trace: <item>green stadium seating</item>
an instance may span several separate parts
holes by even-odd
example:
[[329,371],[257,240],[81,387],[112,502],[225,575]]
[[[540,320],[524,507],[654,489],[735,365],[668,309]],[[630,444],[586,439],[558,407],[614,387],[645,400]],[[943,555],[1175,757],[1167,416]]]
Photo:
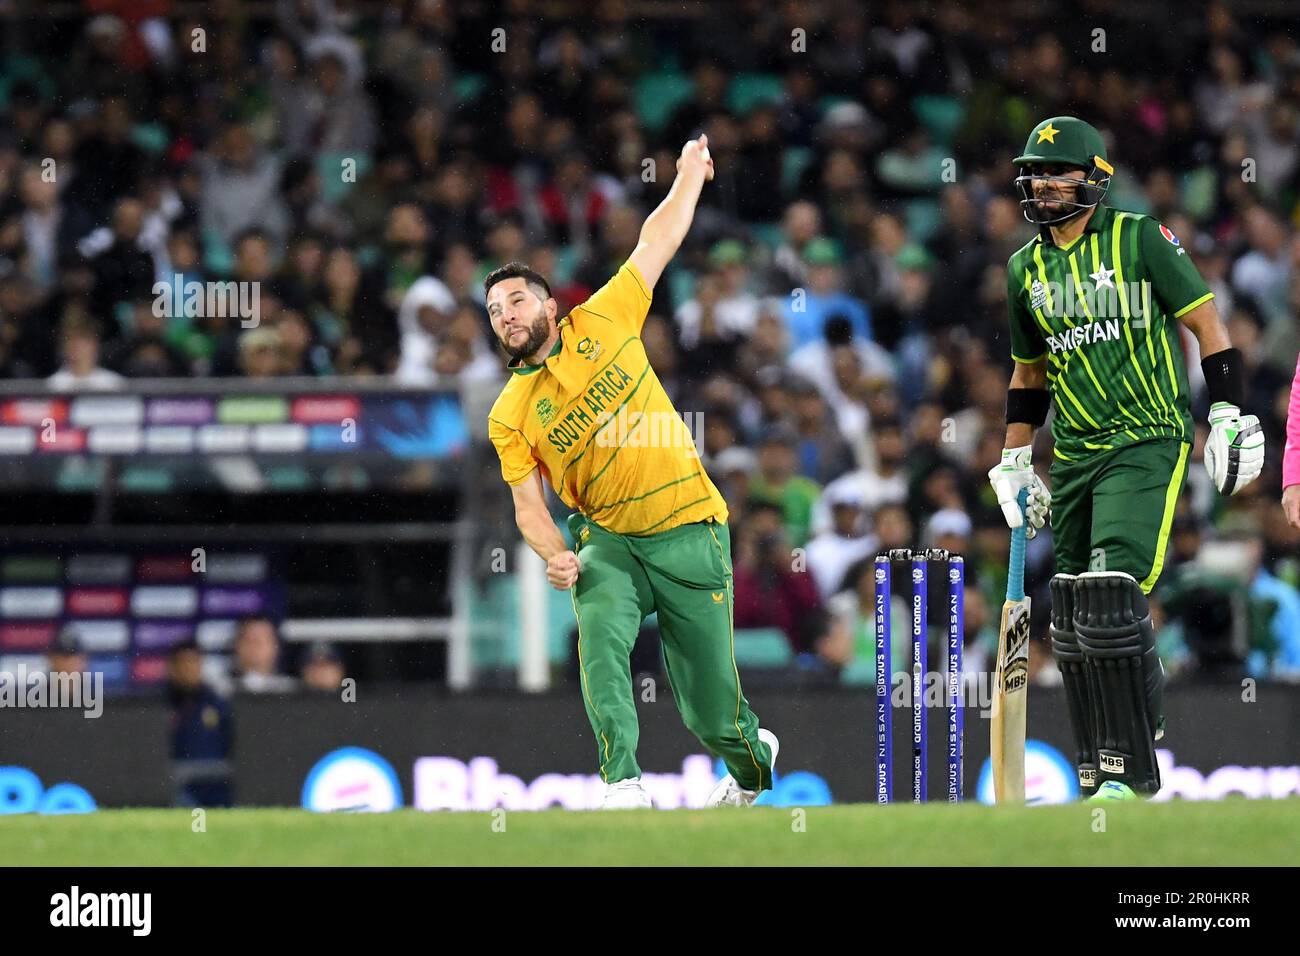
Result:
[[124,492],[137,493],[162,493],[172,491],[175,485],[175,478],[171,471],[162,467],[143,465],[131,465],[124,469],[119,480],[119,486]]
[[203,264],[204,270],[213,276],[220,277],[227,276],[231,273],[234,263],[233,253],[229,246],[215,230],[206,230],[203,235]]
[[852,97],[835,94],[829,94],[819,99],[817,103],[818,108],[823,115],[835,106],[845,102],[858,102]]
[[774,252],[781,244],[784,238],[780,222],[774,223],[762,223],[750,225],[750,232],[757,241]]
[[314,485],[308,470],[300,466],[288,465],[267,467],[263,473],[269,490],[279,492],[311,491]]
[[915,242],[924,243],[936,234],[942,223],[942,211],[938,202],[931,199],[914,199],[906,202],[905,215],[907,227]]
[[373,163],[371,156],[363,154],[329,152],[319,154],[316,159],[316,169],[321,181],[323,202],[330,203],[339,202],[353,187],[356,182],[345,182],[340,174],[343,169],[343,160],[348,159],[355,161],[355,181],[360,181],[372,167]]
[[166,149],[170,140],[169,132],[160,124],[154,123],[136,125],[132,130],[130,136],[131,142],[143,150],[155,156],[160,156]]
[[455,93],[457,101],[461,103],[475,100],[480,94],[486,85],[486,77],[481,74],[464,74],[456,78],[455,85]]
[[688,75],[674,72],[646,73],[636,83],[634,94],[635,109],[651,135],[661,131],[679,105],[692,96],[694,86]]
[[58,93],[58,87],[46,72],[37,58],[18,55],[13,55],[0,60],[0,108],[7,109],[9,105],[8,97],[10,88],[16,83],[26,81],[34,84],[47,101],[53,100]]
[[[519,637],[520,627],[517,578],[511,574],[491,575],[481,589],[470,586],[471,653],[475,667],[516,668],[519,662]],[[570,635],[576,626],[570,593],[557,591],[547,586],[549,636],[548,659],[554,665],[564,664],[570,654]]]
[[668,288],[671,307],[669,314],[684,303],[688,301],[693,297],[696,278],[693,272],[684,268],[671,269],[668,275]]
[[960,99],[948,96],[918,95],[912,99],[912,110],[917,119],[928,132],[933,143],[944,147],[951,146],[965,118],[966,108]]
[[58,473],[55,483],[58,490],[67,493],[94,492],[98,490],[106,477],[105,460],[90,461],[67,459]]
[[727,100],[729,108],[738,115],[742,116],[759,105],[773,101],[779,98],[783,90],[782,80],[777,75],[754,73],[741,73],[734,77],[728,89]]
[[748,668],[777,669],[789,666],[793,661],[793,654],[784,632],[776,628],[758,628],[754,629],[739,629],[734,632],[734,649],[737,666]]
[[814,159],[815,155],[814,150],[809,147],[791,146],[785,150],[782,159],[781,188],[783,193],[788,196],[793,194],[804,172]]

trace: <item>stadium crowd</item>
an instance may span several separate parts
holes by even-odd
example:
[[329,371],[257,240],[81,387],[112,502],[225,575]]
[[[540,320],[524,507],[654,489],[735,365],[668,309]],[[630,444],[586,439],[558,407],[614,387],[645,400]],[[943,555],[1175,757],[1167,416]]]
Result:
[[[31,20],[33,57],[6,57],[0,70],[0,377],[46,378],[59,389],[112,388],[125,376],[389,376],[409,385],[442,387],[501,380],[503,358],[484,317],[481,278],[503,262],[522,259],[549,277],[562,313],[602,285],[634,247],[641,221],[670,187],[675,155],[687,137],[706,131],[718,174],[705,190],[689,241],[657,291],[643,342],[676,407],[695,416],[706,465],[731,507],[737,626],[780,626],[803,667],[834,679],[872,680],[870,558],[884,547],[942,546],[967,556],[972,666],[987,665],[1005,578],[1007,531],[984,474],[1000,457],[1009,369],[1005,261],[1032,233],[1013,196],[1011,159],[1038,118],[1070,112],[1104,129],[1117,170],[1108,203],[1158,216],[1177,233],[1207,281],[1249,369],[1249,410],[1263,419],[1271,457],[1262,478],[1230,501],[1215,495],[1200,465],[1202,425],[1158,598],[1167,667],[1186,676],[1222,666],[1255,676],[1300,676],[1300,540],[1278,505],[1289,382],[1300,340],[1300,45],[1285,30],[1250,30],[1217,3],[1153,33],[1130,5],[1094,0],[1068,5],[1089,28],[1068,42],[1053,25],[1061,6],[886,2],[869,11],[857,2],[686,4],[677,16],[649,15],[631,0],[597,0],[583,28],[548,25],[529,2],[468,5],[426,0],[375,6],[339,0],[282,0],[246,8],[219,0],[194,19],[167,1],[86,0],[87,21]],[[257,326],[174,307],[190,281],[251,283],[259,290]],[[1051,534],[1031,543],[1029,573],[1038,635],[1045,634]],[[1246,643],[1205,622],[1245,592]],[[1206,413],[1196,356],[1188,352],[1197,419]],[[1042,429],[1037,461],[1047,467],[1051,437]]]

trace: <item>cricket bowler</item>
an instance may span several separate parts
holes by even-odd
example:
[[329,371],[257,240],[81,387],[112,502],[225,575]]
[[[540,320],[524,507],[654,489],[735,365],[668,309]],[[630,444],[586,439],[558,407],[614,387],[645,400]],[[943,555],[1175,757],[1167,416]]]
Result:
[[[1033,535],[1050,515],[1057,574],[1051,580],[1051,646],[1063,678],[1074,738],[1081,792],[1096,799],[1128,799],[1155,794],[1161,786],[1154,745],[1163,733],[1162,674],[1146,597],[1159,578],[1194,436],[1186,371],[1176,323],[1183,322],[1197,339],[1211,408],[1204,464],[1220,494],[1234,495],[1261,474],[1265,442],[1257,417],[1240,411],[1244,392],[1242,355],[1232,347],[1209,290],[1175,234],[1155,219],[1103,205],[1113,171],[1099,131],[1075,117],[1055,116],[1036,125],[1015,164],[1022,211],[1039,233],[1008,261],[1008,311],[1014,368],[1007,400],[1007,431],[1001,462],[988,473],[1009,525]],[[1049,490],[1033,471],[1030,453],[1035,430],[1045,422],[1050,404],[1055,410]],[[1022,489],[1028,493],[1023,515],[1016,498]]]
[[[703,468],[691,436],[649,364],[640,336],[655,284],[687,234],[702,187],[715,174],[705,135],[684,144],[670,192],[643,224],[635,250],[611,280],[561,320],[546,279],[521,263],[508,263],[485,277],[485,290],[491,327],[509,355],[510,377],[489,414],[489,433],[512,491],[517,526],[528,545],[546,561],[550,585],[571,592],[577,622],[581,691],[596,741],[606,809],[651,807],[636,758],[639,730],[628,658],[644,617],[657,611],[665,669],[683,722],[729,771],[708,798],[707,806],[750,806],[762,790],[771,788],[778,738],[760,727],[742,692],[734,655],[732,571],[726,504]],[[549,515],[544,494],[544,479],[573,511],[567,523],[576,543],[571,551]]]

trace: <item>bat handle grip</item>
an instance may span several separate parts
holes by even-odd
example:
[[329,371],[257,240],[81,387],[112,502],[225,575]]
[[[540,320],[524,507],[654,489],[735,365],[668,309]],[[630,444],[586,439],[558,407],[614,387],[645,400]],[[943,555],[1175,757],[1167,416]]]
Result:
[[[1026,542],[1026,526],[1023,520],[1019,528],[1012,529],[1008,575],[1006,601],[1021,601],[1025,598],[1024,577]],[[1022,489],[1018,496],[1018,503],[1023,514],[1027,499],[1027,491]]]

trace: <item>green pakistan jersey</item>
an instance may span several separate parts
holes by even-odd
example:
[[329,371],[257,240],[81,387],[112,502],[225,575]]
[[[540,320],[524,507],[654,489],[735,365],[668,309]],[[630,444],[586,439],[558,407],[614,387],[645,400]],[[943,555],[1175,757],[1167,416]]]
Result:
[[1188,384],[1177,319],[1213,296],[1174,233],[1151,217],[1097,206],[1082,234],[1067,246],[1058,246],[1041,234],[1013,254],[1008,263],[1008,308],[1013,360],[1024,364],[1046,359],[1047,382],[1056,412],[1052,427],[1056,457],[1071,462],[1122,446],[1160,437],[1193,442]]

